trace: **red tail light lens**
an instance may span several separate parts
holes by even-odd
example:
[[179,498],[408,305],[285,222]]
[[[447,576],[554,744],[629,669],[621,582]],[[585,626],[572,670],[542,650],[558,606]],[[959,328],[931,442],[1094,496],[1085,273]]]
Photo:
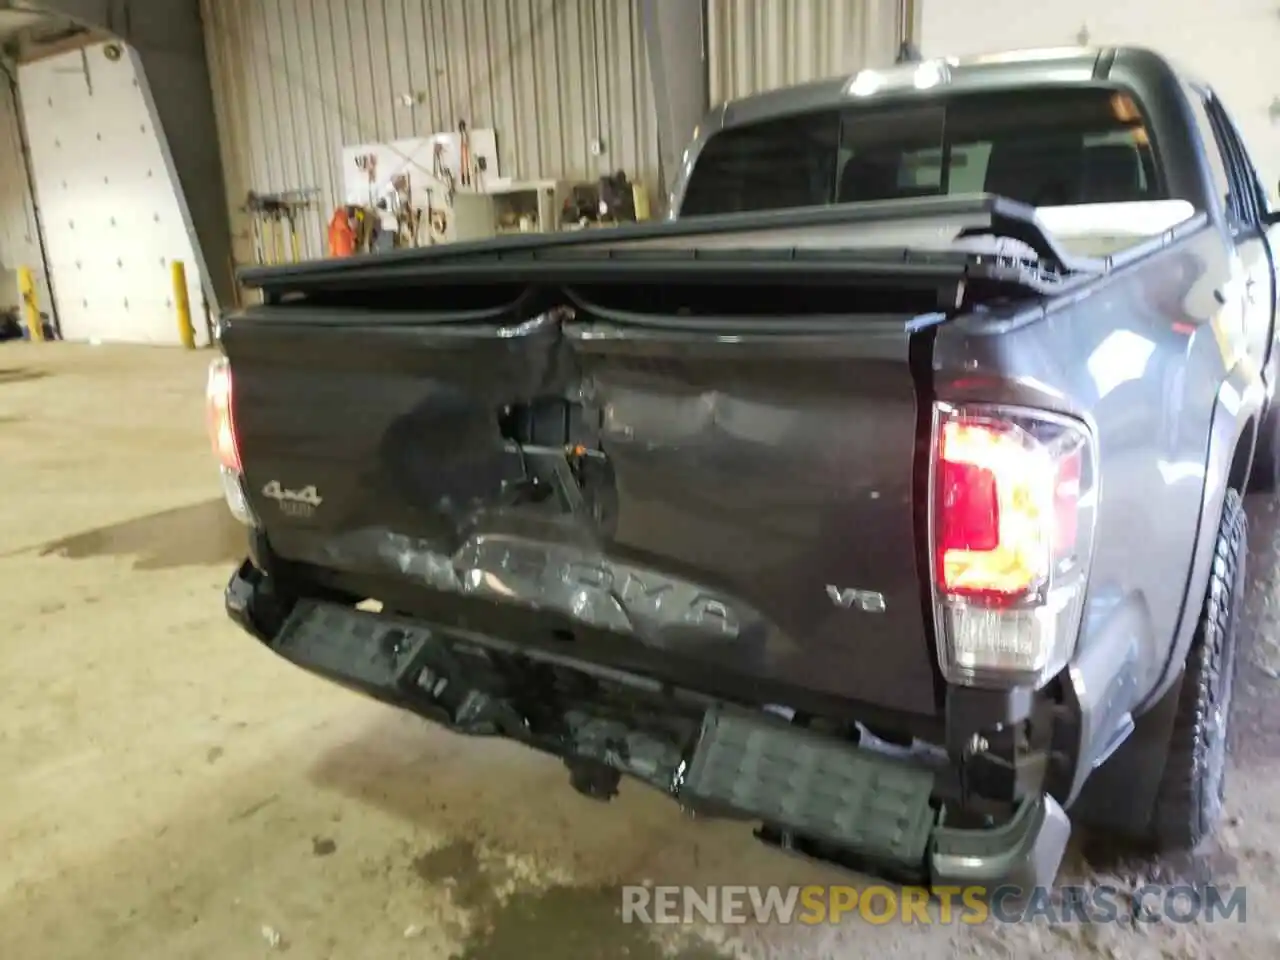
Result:
[[[1055,480],[1052,466],[1043,449],[1017,427],[995,421],[956,417],[943,421],[940,441],[936,545],[939,583],[945,592],[998,603],[1027,595],[1047,577],[1054,536]],[[1061,511],[1068,515],[1071,506],[1064,501]]]
[[935,598],[943,670],[953,682],[1027,680],[1066,663],[1082,606],[1093,527],[1094,498],[1090,435],[1082,425],[1045,413],[975,404],[961,409],[940,406],[935,413],[932,537]]
[[999,546],[999,507],[996,475],[977,453],[975,446],[993,438],[981,426],[953,422],[945,425],[941,440],[939,465],[942,500],[939,516],[938,545],[944,556],[956,552],[990,552]]
[[206,419],[211,444],[221,466],[238,474],[242,471],[234,420],[232,380],[231,369],[225,358],[219,358],[210,364],[206,394]]

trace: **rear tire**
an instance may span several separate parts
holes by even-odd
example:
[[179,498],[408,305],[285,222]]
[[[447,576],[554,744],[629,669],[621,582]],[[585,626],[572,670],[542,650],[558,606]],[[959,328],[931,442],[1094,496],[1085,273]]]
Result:
[[1247,546],[1247,519],[1239,492],[1227,490],[1208,588],[1182,680],[1173,731],[1151,822],[1152,841],[1158,850],[1185,850],[1195,847],[1212,831],[1220,818],[1224,793],[1227,756],[1227,736],[1236,665],[1237,625],[1244,586]]

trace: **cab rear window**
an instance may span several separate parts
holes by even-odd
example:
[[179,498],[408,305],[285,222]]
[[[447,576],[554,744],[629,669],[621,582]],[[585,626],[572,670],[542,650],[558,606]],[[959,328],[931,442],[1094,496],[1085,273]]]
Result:
[[1060,88],[961,95],[942,101],[860,106],[798,115],[731,128],[708,139],[695,163],[680,211],[682,217],[711,214],[970,193],[995,193],[1037,206],[1166,199],[1166,194],[1148,131],[1133,99],[1125,93],[1093,88]]

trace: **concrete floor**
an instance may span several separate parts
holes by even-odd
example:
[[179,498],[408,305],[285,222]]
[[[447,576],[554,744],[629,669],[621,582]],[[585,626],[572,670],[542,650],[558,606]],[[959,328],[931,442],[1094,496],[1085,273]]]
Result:
[[150,349],[0,344],[0,597],[6,617],[0,656],[0,958],[250,958],[255,957],[501,960],[747,956],[787,957],[1107,956],[1163,958],[1280,955],[1278,851],[1280,847],[1280,633],[1275,606],[1280,516],[1273,503],[1252,503],[1253,585],[1237,709],[1229,824],[1211,849],[1180,863],[1097,866],[1107,854],[1077,843],[1066,872],[1075,880],[1135,883],[1149,876],[1206,878],[1249,886],[1248,922],[1200,926],[932,927],[845,923],[839,927],[661,931],[621,925],[616,914],[621,883],[838,883],[842,877],[762,849],[739,825],[692,823],[652,792],[633,787],[612,805],[597,805],[571,792],[560,764],[506,744],[460,739],[303,674],[272,657],[224,621],[220,592],[243,541],[221,504],[201,417],[205,355]]

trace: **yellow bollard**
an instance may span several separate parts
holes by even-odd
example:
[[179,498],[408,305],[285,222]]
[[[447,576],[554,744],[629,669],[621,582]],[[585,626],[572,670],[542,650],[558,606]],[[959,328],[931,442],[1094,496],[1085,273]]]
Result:
[[176,308],[180,340],[184,347],[191,349],[195,348],[195,333],[192,321],[185,267],[182,261],[174,260],[171,265],[174,303]]
[[30,340],[34,342],[40,342],[44,340],[43,323],[40,314],[34,277],[30,267],[21,267],[18,271],[19,292],[23,306],[23,312]]

